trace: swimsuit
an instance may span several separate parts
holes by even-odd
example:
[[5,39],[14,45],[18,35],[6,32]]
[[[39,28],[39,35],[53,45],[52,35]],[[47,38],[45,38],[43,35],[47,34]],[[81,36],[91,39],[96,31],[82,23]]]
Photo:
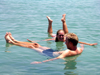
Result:
[[56,34],[52,34],[52,37],[56,37]]
[[56,52],[52,49],[47,49],[40,47],[38,48],[43,50],[42,53],[44,55],[51,57],[56,57],[60,55],[59,53],[53,53]]
[[48,50],[44,50],[43,53],[44,54],[51,57],[55,57],[53,55],[54,50],[50,49],[46,49]]

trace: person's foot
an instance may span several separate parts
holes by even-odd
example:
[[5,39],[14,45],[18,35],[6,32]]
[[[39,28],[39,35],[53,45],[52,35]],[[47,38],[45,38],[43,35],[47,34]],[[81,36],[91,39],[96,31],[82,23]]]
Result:
[[5,39],[7,43],[11,43],[14,42],[10,39],[8,31],[5,35]]
[[62,17],[61,21],[64,22],[65,22],[65,20],[66,14],[63,14]]
[[54,21],[48,16],[46,16],[49,22],[52,23]]
[[16,42],[18,41],[13,38],[11,33],[9,32],[8,34],[9,36],[12,41]]
[[9,42],[8,37],[8,32],[6,32],[5,37],[4,37],[7,43]]

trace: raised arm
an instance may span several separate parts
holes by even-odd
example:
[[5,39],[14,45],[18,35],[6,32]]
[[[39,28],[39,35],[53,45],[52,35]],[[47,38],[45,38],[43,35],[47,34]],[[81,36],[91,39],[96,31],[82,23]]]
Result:
[[89,44],[91,43],[80,42],[80,41],[77,43],[84,44],[92,46],[97,45],[97,43]]

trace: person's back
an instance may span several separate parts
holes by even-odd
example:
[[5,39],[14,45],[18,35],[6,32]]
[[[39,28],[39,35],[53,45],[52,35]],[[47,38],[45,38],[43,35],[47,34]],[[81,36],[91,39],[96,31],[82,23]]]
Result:
[[68,50],[69,52],[69,56],[73,56],[76,55],[81,54],[83,50],[80,48],[75,49],[77,50],[71,51],[73,50]]

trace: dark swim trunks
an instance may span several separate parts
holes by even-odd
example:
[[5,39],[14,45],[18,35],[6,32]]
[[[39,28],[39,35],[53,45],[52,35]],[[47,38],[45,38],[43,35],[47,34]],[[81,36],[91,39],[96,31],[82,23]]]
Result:
[[52,49],[46,49],[48,50],[44,50],[43,53],[44,54],[51,57],[55,57],[53,56],[53,52],[56,52]]

